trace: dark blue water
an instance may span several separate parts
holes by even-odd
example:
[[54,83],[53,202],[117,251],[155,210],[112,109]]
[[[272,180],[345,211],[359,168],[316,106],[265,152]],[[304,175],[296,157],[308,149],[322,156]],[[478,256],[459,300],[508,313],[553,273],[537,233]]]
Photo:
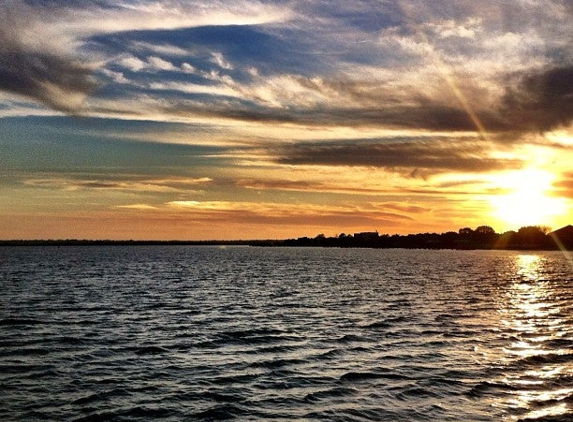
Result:
[[573,274],[570,260],[561,253],[529,253],[481,251],[445,251],[163,246],[0,247],[0,421],[129,421],[158,419],[168,421],[260,420],[381,421],[573,421]]

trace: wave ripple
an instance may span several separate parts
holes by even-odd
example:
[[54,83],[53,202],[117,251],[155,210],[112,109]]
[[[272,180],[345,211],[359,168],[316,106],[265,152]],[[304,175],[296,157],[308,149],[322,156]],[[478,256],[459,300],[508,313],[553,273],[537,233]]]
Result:
[[16,247],[0,249],[0,386],[0,419],[4,421],[44,421],[213,420],[436,421],[564,421],[573,419],[573,297],[571,269],[566,258],[557,253],[528,254],[488,251],[344,250],[331,249],[163,246],[88,246],[80,247]]

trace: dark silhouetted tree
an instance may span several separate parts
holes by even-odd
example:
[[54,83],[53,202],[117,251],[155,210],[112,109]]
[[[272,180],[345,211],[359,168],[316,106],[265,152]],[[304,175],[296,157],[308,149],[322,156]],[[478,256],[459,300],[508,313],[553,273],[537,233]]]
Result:
[[491,227],[486,225],[481,225],[483,226],[480,226],[475,229],[475,233],[482,235],[491,235],[495,234],[495,230]]
[[549,246],[550,237],[546,235],[547,231],[547,228],[542,226],[526,226],[520,228],[517,232],[513,239],[514,245],[518,248],[528,249],[535,248],[544,248]]
[[466,228],[460,228],[459,230],[459,234],[462,235],[469,235],[473,234],[474,231],[470,228],[468,227],[464,227]]

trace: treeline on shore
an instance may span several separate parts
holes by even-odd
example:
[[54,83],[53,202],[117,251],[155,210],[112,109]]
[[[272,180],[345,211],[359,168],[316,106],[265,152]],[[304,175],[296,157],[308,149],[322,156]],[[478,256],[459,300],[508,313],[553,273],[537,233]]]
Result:
[[523,227],[516,231],[510,231],[498,234],[490,226],[480,226],[475,229],[467,228],[461,228],[458,232],[450,231],[443,233],[425,233],[402,235],[377,234],[379,232],[363,232],[352,235],[343,233],[334,237],[327,237],[322,234],[312,238],[306,237],[275,241],[264,241],[252,242],[251,244],[261,246],[295,246],[318,247],[352,247],[375,248],[440,249],[497,249],[520,250],[542,250],[573,249],[573,226],[568,226],[550,233],[548,228],[540,226],[529,226]]

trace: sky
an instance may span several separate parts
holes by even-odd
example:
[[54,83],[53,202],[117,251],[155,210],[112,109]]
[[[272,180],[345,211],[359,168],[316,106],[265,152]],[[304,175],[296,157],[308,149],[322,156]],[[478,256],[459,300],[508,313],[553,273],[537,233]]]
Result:
[[573,3],[568,0],[331,0],[214,0],[210,1],[180,0],[5,0],[0,3],[0,239],[266,239],[376,231],[391,234],[442,232],[487,224],[499,232],[540,224],[554,229],[573,223]]

